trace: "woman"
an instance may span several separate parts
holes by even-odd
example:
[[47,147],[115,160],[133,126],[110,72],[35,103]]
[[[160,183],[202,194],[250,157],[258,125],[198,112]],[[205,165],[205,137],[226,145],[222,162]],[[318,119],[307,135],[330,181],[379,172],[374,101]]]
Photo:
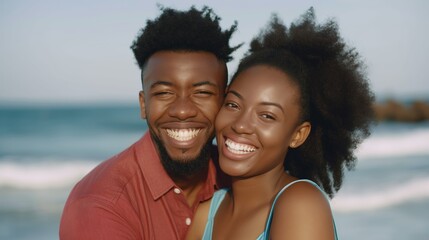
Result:
[[346,47],[338,32],[337,25],[332,20],[320,26],[315,23],[313,9],[310,9],[302,18],[288,29],[274,16],[267,30],[251,42],[249,54],[242,60],[230,83],[225,100],[215,122],[219,152],[219,163],[222,170],[232,178],[231,189],[223,189],[215,193],[211,201],[202,204],[198,209],[188,235],[189,239],[337,239],[334,222],[326,193],[330,197],[341,188],[344,166],[351,169],[356,161],[353,152],[361,141],[369,135],[369,127],[373,116],[371,107],[373,99],[359,57],[354,50]]

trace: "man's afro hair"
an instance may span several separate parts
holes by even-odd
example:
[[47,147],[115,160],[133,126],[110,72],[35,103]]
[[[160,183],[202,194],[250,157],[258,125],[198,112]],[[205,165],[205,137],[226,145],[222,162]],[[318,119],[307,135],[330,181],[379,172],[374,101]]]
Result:
[[219,24],[220,18],[209,7],[203,7],[200,11],[193,6],[187,11],[180,11],[169,8],[160,7],[161,13],[159,17],[154,20],[148,20],[145,28],[141,29],[137,37],[132,44],[131,48],[134,53],[135,57],[140,68],[143,69],[146,62],[151,55],[158,51],[167,50],[206,51],[214,54],[220,60],[227,62],[232,60],[231,53],[241,46],[241,44],[234,47],[230,47],[229,42],[231,35],[235,32],[237,25],[236,21],[228,30],[222,31]]

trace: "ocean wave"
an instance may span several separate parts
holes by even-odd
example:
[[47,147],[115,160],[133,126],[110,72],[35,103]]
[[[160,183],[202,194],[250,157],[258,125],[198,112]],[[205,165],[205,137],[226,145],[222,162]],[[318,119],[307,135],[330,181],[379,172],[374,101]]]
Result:
[[383,189],[379,189],[377,192],[361,193],[354,195],[342,195],[340,194],[333,199],[331,203],[334,211],[343,212],[349,212],[368,211],[381,209],[390,207],[421,199],[429,198],[429,177],[425,178],[415,179],[398,186],[397,185],[393,188]]
[[357,150],[356,154],[359,159],[377,158],[392,157],[413,156],[420,155],[429,155],[429,129],[424,129],[422,130],[415,130],[400,134],[392,132],[392,134],[380,135],[371,137],[363,142]]
[[77,159],[73,160],[62,161],[46,160],[36,160],[32,162],[24,161],[26,162],[0,161],[0,188],[10,188],[25,189],[38,190],[64,188],[72,186],[81,178],[97,165],[97,161]]

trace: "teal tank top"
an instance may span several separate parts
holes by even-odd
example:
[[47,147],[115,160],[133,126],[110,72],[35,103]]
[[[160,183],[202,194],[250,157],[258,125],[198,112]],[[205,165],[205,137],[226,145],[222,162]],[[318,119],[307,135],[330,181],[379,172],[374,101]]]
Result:
[[[202,240],[212,240],[212,235],[215,215],[228,190],[229,189],[221,189],[214,193],[210,207],[208,218]],[[275,204],[280,195],[290,186],[295,183],[300,182],[307,182],[313,185],[319,189],[328,200],[329,200],[325,193],[323,192],[317,184],[310,180],[304,179],[300,179],[302,180],[297,180],[290,183],[283,187],[278,193],[275,198],[271,207],[264,231],[260,234],[256,240],[265,240],[269,239],[269,235],[270,231],[272,218]],[[334,228],[335,240],[338,240],[337,231],[336,233],[335,221],[334,224]]]

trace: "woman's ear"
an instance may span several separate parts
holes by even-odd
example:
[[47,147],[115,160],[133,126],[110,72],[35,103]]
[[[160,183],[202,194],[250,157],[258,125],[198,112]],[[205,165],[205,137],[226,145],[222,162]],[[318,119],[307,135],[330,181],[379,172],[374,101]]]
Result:
[[291,143],[290,141],[289,147],[294,148],[296,148],[303,144],[309,135],[311,131],[311,124],[308,122],[303,122],[303,123],[299,125],[296,129],[293,137]]
[[140,110],[141,117],[142,119],[146,119],[145,103],[144,96],[144,91],[140,91],[139,94]]

